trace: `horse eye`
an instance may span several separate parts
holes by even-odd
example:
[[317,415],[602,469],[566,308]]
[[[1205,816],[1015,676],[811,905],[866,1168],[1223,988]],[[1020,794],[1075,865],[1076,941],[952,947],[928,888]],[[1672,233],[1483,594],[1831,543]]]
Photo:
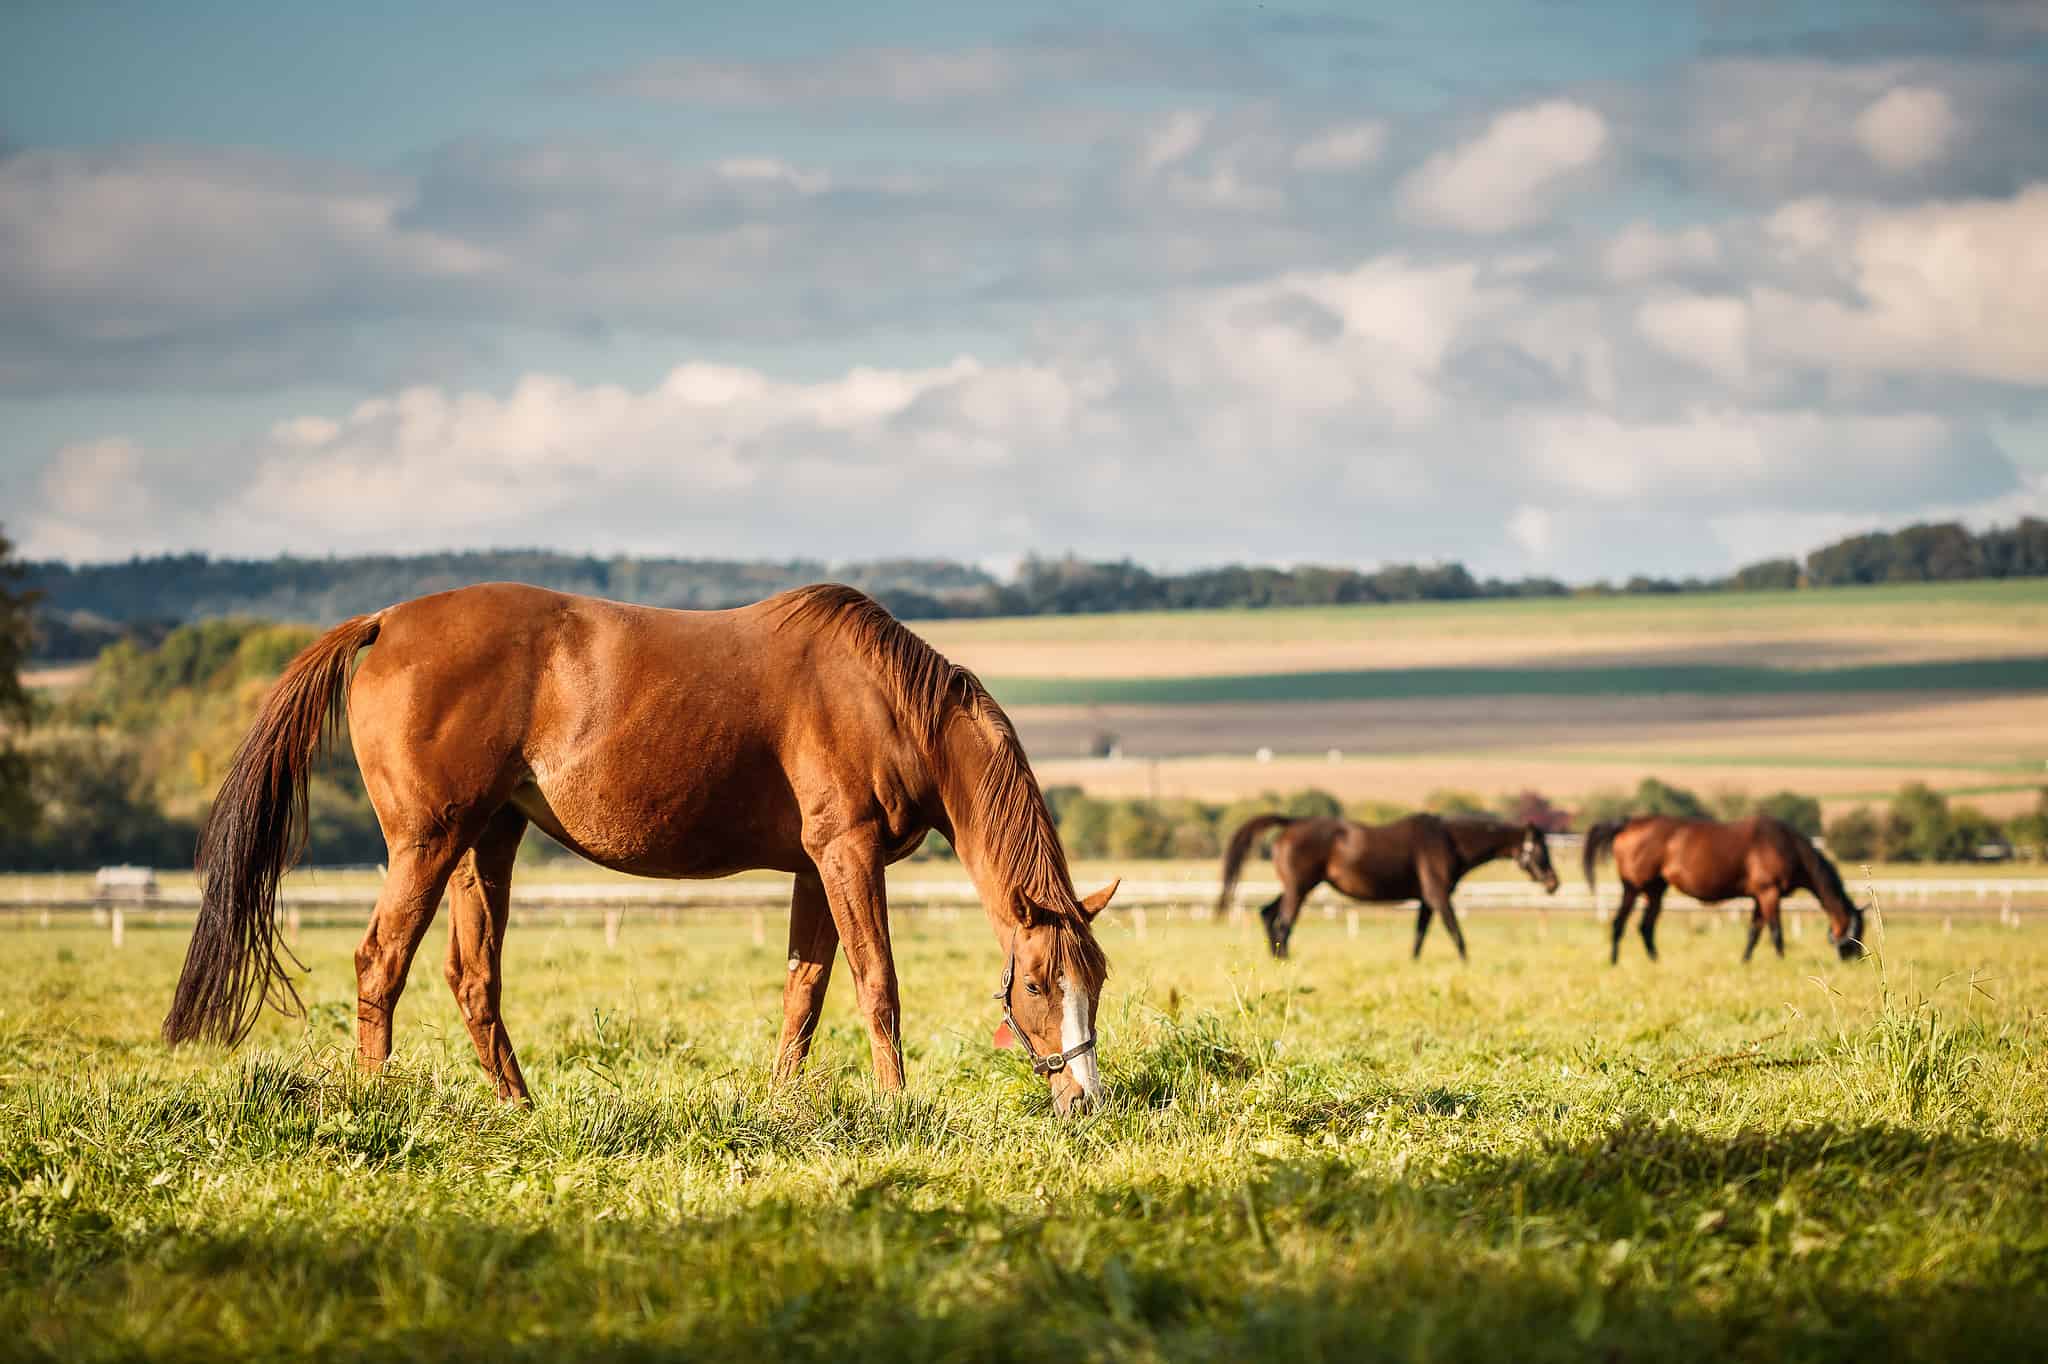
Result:
[[1034,996],[1040,995],[1041,991],[1038,985],[1034,982],[1026,981],[1026,987],[1027,993]]

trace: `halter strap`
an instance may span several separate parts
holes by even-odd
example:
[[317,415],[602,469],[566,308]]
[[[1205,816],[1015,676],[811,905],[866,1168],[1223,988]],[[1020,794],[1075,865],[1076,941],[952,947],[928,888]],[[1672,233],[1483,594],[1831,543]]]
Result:
[[1041,1055],[1034,1050],[1028,1037],[1014,1016],[1010,1003],[1015,971],[1014,934],[1000,987],[993,997],[1002,1005],[1005,1022],[1018,1046],[1023,1050],[1035,1073],[1048,1076],[1064,1070],[1071,1061],[1093,1050],[1097,1039],[1092,1032],[1084,1041],[1063,1051]]

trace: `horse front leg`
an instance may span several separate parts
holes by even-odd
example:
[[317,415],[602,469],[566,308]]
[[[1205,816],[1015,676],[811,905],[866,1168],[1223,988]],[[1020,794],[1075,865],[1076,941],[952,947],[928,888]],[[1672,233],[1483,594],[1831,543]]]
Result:
[[854,977],[858,1010],[867,1024],[876,1081],[883,1090],[900,1090],[906,1081],[900,1039],[900,997],[889,932],[885,882],[879,840],[869,833],[846,833],[811,851],[847,962]]
[[792,1079],[805,1063],[821,1014],[840,937],[821,878],[813,872],[795,877],[789,928],[789,950],[783,1002],[785,1017],[773,1075],[779,1083]]

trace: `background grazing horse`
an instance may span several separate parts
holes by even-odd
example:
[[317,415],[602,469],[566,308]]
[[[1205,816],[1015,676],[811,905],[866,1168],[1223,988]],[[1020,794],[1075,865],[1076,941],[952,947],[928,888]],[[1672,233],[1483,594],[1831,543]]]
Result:
[[1352,898],[1372,902],[1420,901],[1412,956],[1418,956],[1433,912],[1441,917],[1462,961],[1467,951],[1450,895],[1465,873],[1484,863],[1511,853],[1518,866],[1554,894],[1559,880],[1550,862],[1544,833],[1538,827],[1487,820],[1444,818],[1424,812],[1381,826],[1368,826],[1337,818],[1293,818],[1276,814],[1256,816],[1236,829],[1226,848],[1219,908],[1228,908],[1244,862],[1256,838],[1270,827],[1283,829],[1271,851],[1282,892],[1260,910],[1273,955],[1286,958],[1293,929],[1307,895],[1325,881]]
[[[500,970],[515,853],[529,823],[600,865],[657,878],[708,878],[759,867],[795,874],[777,1078],[793,1075],[809,1050],[837,950],[851,969],[879,1084],[903,1085],[898,982],[891,950],[883,869],[939,829],[973,877],[1004,955],[1002,1041],[1017,1033],[1063,1112],[1100,1096],[1093,1027],[1107,965],[1090,925],[1115,888],[1079,898],[1043,797],[1008,719],[971,674],[949,663],[862,593],[833,584],[800,589],[739,610],[699,612],[638,607],[513,584],[486,584],[414,600],[336,626],[288,665],[236,755],[201,835],[203,902],[164,1031],[167,1040],[241,1040],[267,999],[289,1012],[298,1006],[274,915],[277,883],[306,841],[308,767],[345,704],[353,747],[388,847],[388,874],[356,958],[359,1062],[373,1069],[389,1058],[394,1012],[416,949],[447,891],[451,920],[446,972],[480,1059],[504,1099],[528,1095],[500,1010]],[[351,659],[369,649],[351,684]]]
[[1754,901],[1744,960],[1748,962],[1766,925],[1779,957],[1785,955],[1780,910],[1782,897],[1801,888],[1813,892],[1830,920],[1829,939],[1845,961],[1863,956],[1863,911],[1850,900],[1836,867],[1803,835],[1776,818],[1761,815],[1729,823],[1657,815],[1596,823],[1586,834],[1582,861],[1589,890],[1593,888],[1596,858],[1611,846],[1623,889],[1621,903],[1613,921],[1610,962],[1618,961],[1619,946],[1638,895],[1645,900],[1639,932],[1650,959],[1656,960],[1655,930],[1665,892],[1671,886],[1701,902],[1715,903],[1746,895]]

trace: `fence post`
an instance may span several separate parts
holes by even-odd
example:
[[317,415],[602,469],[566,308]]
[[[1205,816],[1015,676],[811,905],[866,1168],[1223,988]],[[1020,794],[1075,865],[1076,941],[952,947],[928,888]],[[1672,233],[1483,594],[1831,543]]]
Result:
[[111,939],[113,948],[118,949],[122,948],[124,941],[125,914],[121,905],[117,902],[112,907],[110,912],[111,926]]
[[1145,908],[1141,905],[1133,909],[1132,919],[1135,936],[1138,941],[1145,941],[1147,937],[1147,917]]
[[604,919],[604,928],[605,944],[608,949],[615,949],[618,944],[623,909],[616,905],[607,907]]
[[1360,932],[1360,915],[1358,909],[1354,907],[1348,907],[1346,911],[1346,922],[1347,936],[1354,939],[1358,937]]
[[766,942],[764,917],[759,908],[755,908],[751,913],[752,925],[752,943],[757,948],[765,947]]

